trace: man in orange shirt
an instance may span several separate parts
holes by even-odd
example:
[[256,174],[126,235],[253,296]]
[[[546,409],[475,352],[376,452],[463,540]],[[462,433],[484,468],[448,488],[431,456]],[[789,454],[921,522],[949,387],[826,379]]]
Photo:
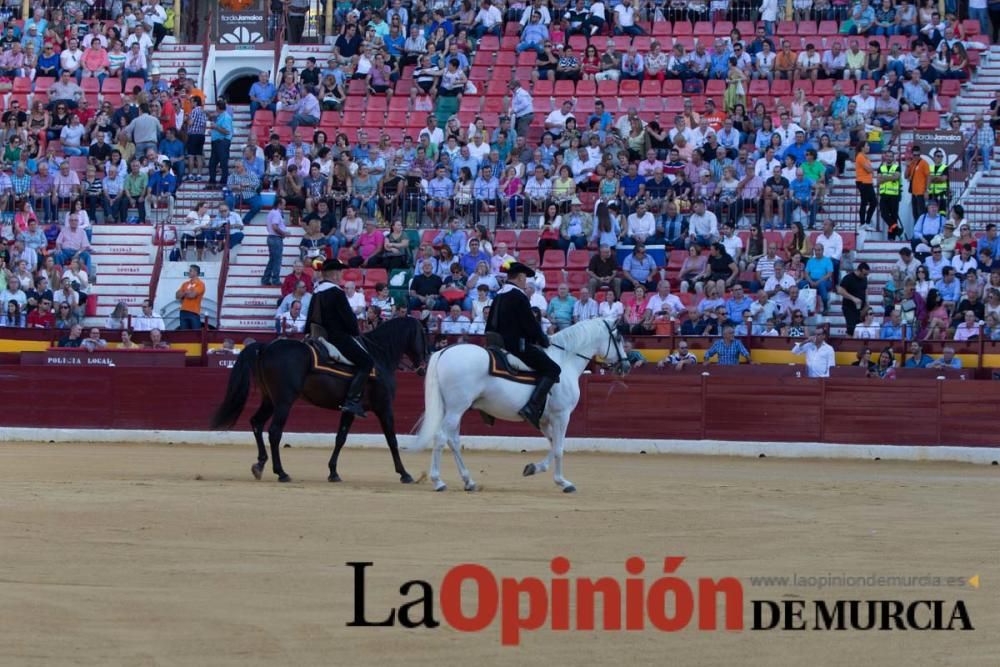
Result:
[[201,328],[200,311],[205,288],[204,282],[200,278],[200,266],[192,264],[189,269],[187,281],[180,286],[175,295],[180,302],[180,330]]
[[906,177],[909,182],[909,188],[911,195],[911,209],[914,222],[926,212],[926,196],[930,173],[929,164],[921,157],[921,150],[919,145],[912,145],[911,150],[911,158],[908,163],[905,172]]

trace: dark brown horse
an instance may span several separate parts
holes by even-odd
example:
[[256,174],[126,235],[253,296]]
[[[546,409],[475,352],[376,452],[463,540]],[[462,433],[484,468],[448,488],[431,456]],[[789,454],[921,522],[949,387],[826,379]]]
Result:
[[[213,429],[228,429],[236,424],[248,399],[252,379],[256,381],[263,398],[261,404],[250,420],[258,451],[258,458],[251,470],[256,479],[260,479],[268,458],[263,439],[264,426],[270,420],[268,431],[273,470],[280,482],[292,481],[280,462],[280,440],[293,404],[300,397],[321,408],[339,410],[350,382],[350,374],[325,371],[314,367],[314,354],[311,346],[298,340],[279,339],[269,343],[257,343],[247,346],[239,355],[231,373],[225,398],[214,415],[211,424]],[[393,405],[396,388],[395,372],[403,356],[407,356],[421,375],[429,353],[424,326],[418,319],[406,317],[389,320],[360,338],[375,362],[376,376],[369,381],[363,396],[364,407],[374,412],[379,421],[392,455],[396,472],[403,483],[412,483],[413,479],[405,469],[400,457],[394,426]],[[329,462],[329,482],[342,481],[336,469],[339,455],[355,417],[352,413],[342,412],[334,450]]]

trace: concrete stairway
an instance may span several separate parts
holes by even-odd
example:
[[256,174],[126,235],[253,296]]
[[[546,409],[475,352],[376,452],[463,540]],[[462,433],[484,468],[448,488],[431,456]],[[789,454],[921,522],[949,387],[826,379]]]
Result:
[[[244,242],[234,251],[235,259],[230,263],[219,319],[223,328],[242,329],[273,329],[275,312],[280,298],[280,287],[262,286],[261,279],[268,257],[265,228],[263,224],[263,214],[254,223],[246,227]],[[291,227],[292,235],[285,240],[281,276],[289,274],[293,264],[299,256],[298,242],[302,234],[301,228]]]
[[149,225],[98,224],[93,226],[92,255],[97,281],[90,291],[91,298],[97,298],[96,317],[88,318],[85,324],[103,326],[108,316],[120,300],[126,302],[132,314],[138,314],[141,302],[148,297],[156,249],[152,244],[153,226]]

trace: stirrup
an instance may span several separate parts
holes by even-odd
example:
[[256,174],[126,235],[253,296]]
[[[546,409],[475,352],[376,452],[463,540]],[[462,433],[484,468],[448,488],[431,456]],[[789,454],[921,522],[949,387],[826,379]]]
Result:
[[365,411],[361,402],[357,400],[347,400],[341,407],[341,412],[349,412],[358,417],[364,418],[368,416]]

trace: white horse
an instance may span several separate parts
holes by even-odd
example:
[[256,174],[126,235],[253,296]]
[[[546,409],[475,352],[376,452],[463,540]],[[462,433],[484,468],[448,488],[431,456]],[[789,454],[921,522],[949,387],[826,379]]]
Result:
[[[459,344],[437,352],[430,358],[425,381],[425,409],[418,438],[420,448],[433,446],[430,477],[436,491],[445,491],[446,485],[440,478],[441,451],[446,443],[450,446],[467,492],[478,489],[465,465],[460,451],[459,434],[460,421],[465,411],[474,408],[503,421],[524,421],[517,413],[527,401],[534,387],[489,375],[489,355],[485,349],[477,345]],[[586,320],[553,335],[547,353],[561,368],[561,375],[548,397],[539,426],[551,445],[548,455],[543,461],[528,464],[523,471],[524,477],[545,471],[554,463],[554,482],[567,493],[575,491],[575,486],[563,476],[562,463],[564,442],[570,416],[580,397],[579,378],[591,360],[598,357],[604,364],[613,364],[620,373],[627,373],[629,364],[625,355],[622,338],[613,318]],[[509,357],[516,368],[525,369],[519,360]]]

